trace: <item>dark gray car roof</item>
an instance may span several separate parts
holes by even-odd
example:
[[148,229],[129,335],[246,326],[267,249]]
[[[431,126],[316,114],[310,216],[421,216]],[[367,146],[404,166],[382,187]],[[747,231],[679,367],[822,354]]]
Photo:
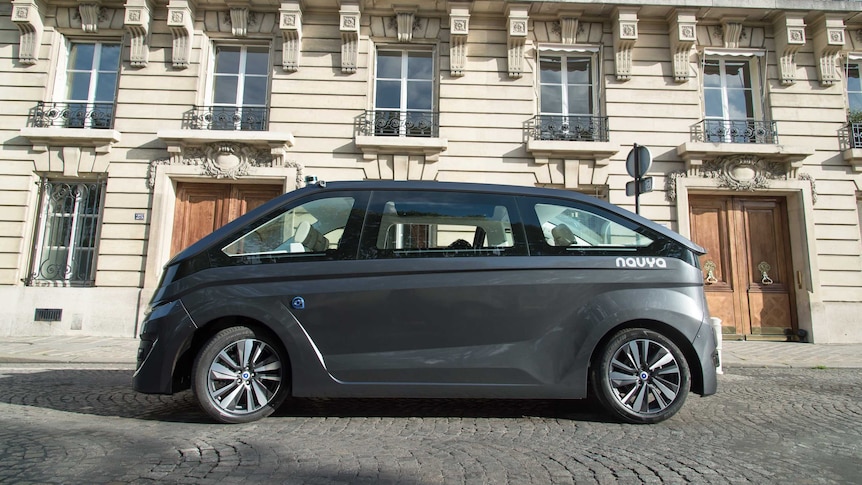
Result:
[[511,195],[521,195],[557,198],[582,202],[618,214],[665,236],[700,254],[706,254],[705,249],[674,231],[630,211],[591,196],[567,190],[536,187],[472,183],[425,181],[393,181],[366,180],[362,181],[347,181],[319,182],[281,195],[227,224],[177,254],[168,264],[172,264],[195,255],[224,238],[252,220],[293,199],[320,191],[375,190],[430,190],[464,192],[478,192]]

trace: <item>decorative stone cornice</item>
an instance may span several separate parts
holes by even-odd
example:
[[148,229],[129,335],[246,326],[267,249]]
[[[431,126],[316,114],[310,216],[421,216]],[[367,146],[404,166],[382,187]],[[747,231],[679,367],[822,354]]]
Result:
[[339,28],[342,40],[341,57],[341,69],[343,73],[355,73],[357,69],[358,59],[358,43],[360,28],[360,20],[361,14],[358,0],[341,0],[339,14]]
[[783,85],[793,85],[796,81],[796,52],[806,43],[805,30],[804,15],[800,13],[785,13],[779,17],[774,25],[775,35],[776,51],[779,58],[779,70],[780,80]]
[[20,130],[20,135],[30,140],[35,157],[36,171],[41,172],[62,172],[65,176],[77,177],[80,172],[93,173],[102,173],[107,172],[109,161],[109,154],[113,146],[120,142],[121,136],[117,130],[89,129],[69,129],[56,127],[44,128],[28,127]]
[[144,67],[148,64],[149,44],[149,36],[151,21],[151,7],[147,0],[127,0],[125,7],[125,12],[124,23],[130,36],[130,62],[133,67]]
[[456,77],[464,75],[464,71],[467,63],[467,39],[469,31],[470,8],[473,3],[465,1],[450,1],[449,6],[450,30],[450,75]]
[[691,77],[690,57],[692,48],[695,47],[697,40],[696,32],[697,26],[696,11],[692,10],[675,10],[668,19],[670,26],[670,48],[673,61],[674,81],[681,83],[687,82]]
[[38,61],[39,49],[44,28],[40,12],[37,4],[35,0],[13,0],[11,20],[15,23],[19,30],[20,34],[18,60],[23,64],[32,65]]
[[747,156],[787,165],[787,172],[793,176],[802,165],[804,160],[814,153],[814,149],[809,147],[768,144],[711,143],[699,142],[687,142],[677,147],[677,154],[686,164],[687,171],[692,174],[696,174],[705,163],[713,160],[739,156]]
[[528,33],[529,11],[529,4],[508,4],[507,21],[508,73],[509,77],[520,78],[523,74],[524,50]]
[[173,36],[172,53],[172,64],[174,68],[184,69],[188,67],[190,62],[194,33],[193,18],[194,20],[193,4],[188,0],[170,0],[168,7],[167,25],[171,30]]
[[94,33],[98,32],[99,17],[102,9],[101,2],[98,0],[80,0],[78,9],[81,20],[81,28],[86,33]]
[[159,130],[156,136],[167,145],[167,150],[171,155],[173,163],[181,163],[189,154],[189,150],[198,149],[203,146],[221,146],[228,145],[249,147],[259,150],[268,151],[272,161],[272,166],[282,166],[288,149],[294,145],[295,141],[294,137],[291,133],[277,132],[247,132],[243,131],[233,132],[227,132],[219,130]]
[[617,8],[614,13],[615,19],[613,25],[615,60],[615,72],[617,81],[623,81],[631,79],[632,61],[632,54],[633,48],[638,38],[638,29],[637,27],[638,19],[637,15],[639,8]]
[[744,32],[743,22],[745,18],[737,17],[726,17],[721,20],[724,48],[731,49],[735,49],[740,48],[740,40]]
[[301,52],[302,26],[302,12],[299,0],[283,0],[279,12],[279,27],[282,33],[283,39],[282,66],[285,71],[293,72],[298,71]]
[[838,56],[845,46],[845,27],[842,16],[838,14],[825,14],[813,23],[814,27],[813,41],[815,56],[818,62],[818,72],[821,85],[826,86],[841,82],[840,67]]
[[394,10],[396,15],[397,31],[397,38],[400,43],[408,43],[412,41],[415,18],[418,7],[414,6],[395,5]]

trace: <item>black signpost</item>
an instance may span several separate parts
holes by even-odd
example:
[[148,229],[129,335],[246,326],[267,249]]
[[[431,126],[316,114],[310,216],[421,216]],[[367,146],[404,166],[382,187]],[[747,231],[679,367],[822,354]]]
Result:
[[626,184],[626,196],[635,196],[635,203],[636,213],[639,214],[639,198],[640,194],[649,192],[653,190],[653,177],[644,177],[652,163],[652,155],[647,147],[635,143],[632,149],[627,156],[626,165],[628,174],[634,178],[634,180]]

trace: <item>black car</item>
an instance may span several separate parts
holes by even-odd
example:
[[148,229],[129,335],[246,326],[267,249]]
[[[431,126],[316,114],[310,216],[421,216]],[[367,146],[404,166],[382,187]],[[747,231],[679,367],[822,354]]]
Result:
[[169,394],[191,387],[203,409],[217,421],[235,423],[255,420],[271,414],[288,396],[331,397],[583,398],[592,393],[614,416],[631,423],[654,423],[678,412],[690,390],[706,396],[716,392],[715,337],[709,321],[698,258],[705,250],[673,231],[598,199],[562,190],[458,183],[361,181],[314,183],[275,199],[210,234],[176,256],[166,266],[143,323],[134,386],[139,392]]

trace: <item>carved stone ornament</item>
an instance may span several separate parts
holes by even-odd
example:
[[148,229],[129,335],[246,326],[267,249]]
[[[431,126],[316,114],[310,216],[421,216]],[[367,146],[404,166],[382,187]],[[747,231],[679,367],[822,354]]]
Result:
[[736,155],[728,157],[723,157],[705,163],[701,171],[703,177],[718,179],[718,186],[740,191],[747,191],[768,188],[771,180],[788,178],[785,164],[767,161],[750,155]]
[[13,8],[11,19],[17,26],[20,32],[18,61],[29,66],[37,63],[41,39],[44,28],[38,5],[34,0],[13,0],[12,4]]
[[222,143],[213,143],[202,146],[185,148],[182,152],[182,157],[179,161],[175,158],[158,159],[151,162],[148,184],[150,188],[154,187],[156,173],[155,168],[159,165],[183,165],[200,167],[200,174],[219,179],[236,179],[249,175],[254,167],[275,167],[274,158],[270,150],[257,148],[238,143],[224,142]]
[[[686,170],[678,170],[666,174],[665,181],[665,190],[666,200],[670,202],[676,201],[677,197],[677,180],[688,177]],[[812,200],[812,204],[816,204],[818,196],[817,192],[815,179],[809,174],[805,173],[801,173],[797,176],[797,180],[809,182]],[[710,175],[716,175],[715,171],[703,172],[703,177],[708,178],[714,178]],[[717,178],[721,181],[720,174]],[[722,171],[719,168],[718,172]]]

